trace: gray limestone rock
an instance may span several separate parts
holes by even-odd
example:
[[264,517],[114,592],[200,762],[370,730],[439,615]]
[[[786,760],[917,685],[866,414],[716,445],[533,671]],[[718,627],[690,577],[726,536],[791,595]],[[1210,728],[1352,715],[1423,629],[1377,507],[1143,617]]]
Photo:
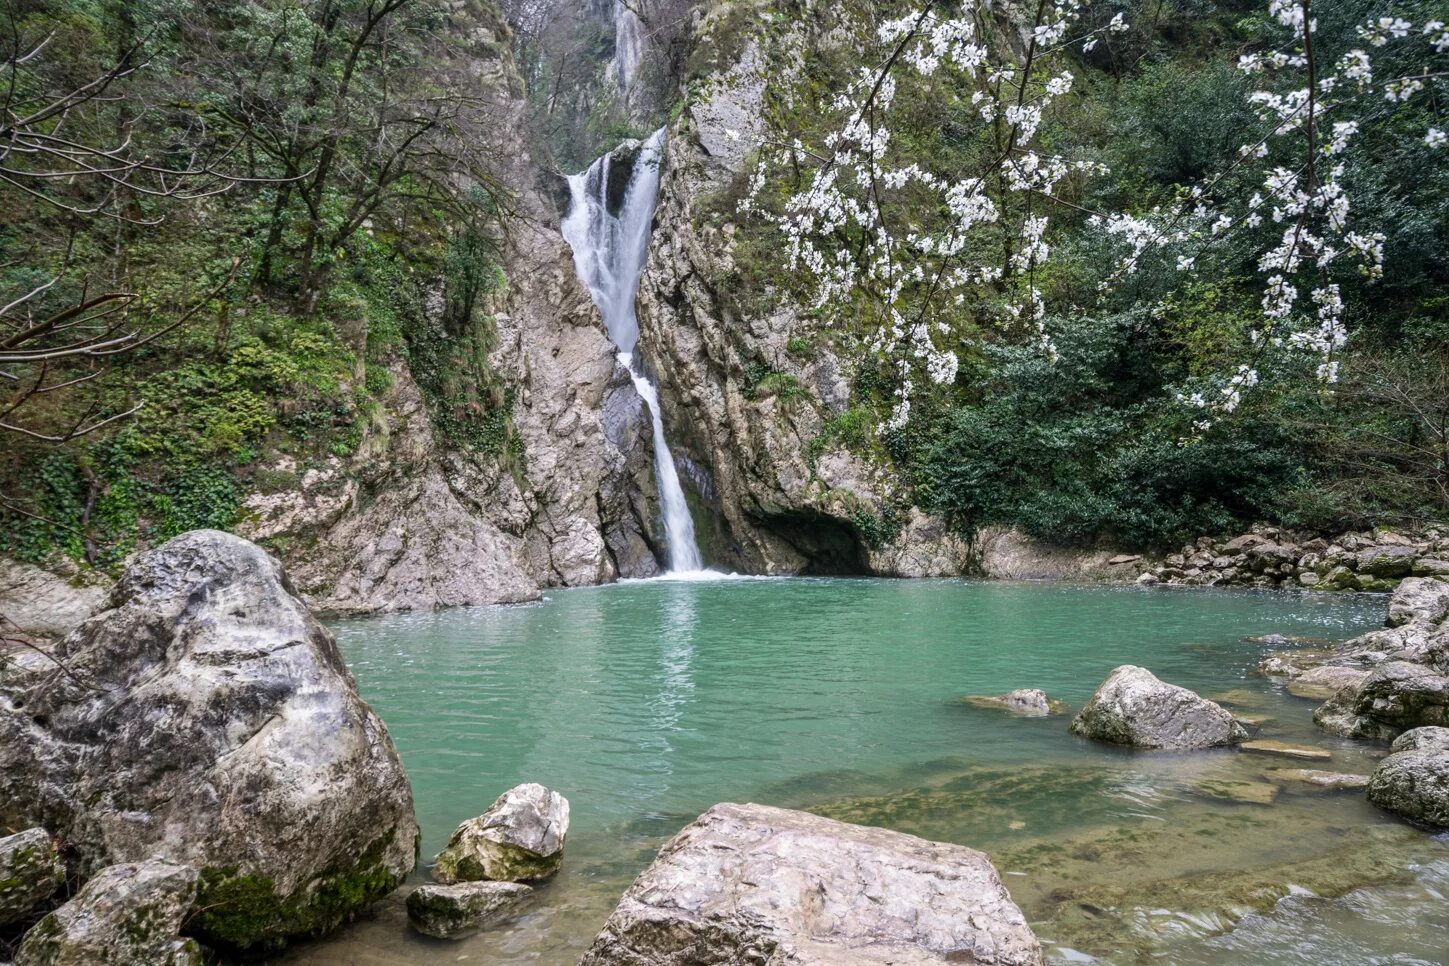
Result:
[[423,934],[442,939],[461,939],[497,923],[516,913],[519,907],[533,892],[532,887],[512,882],[479,881],[445,885],[428,884],[420,886],[407,896],[406,905],[410,926]]
[[199,911],[189,927],[209,943],[240,948],[274,945],[287,936],[319,933],[394,888],[414,867],[418,831],[407,777],[383,723],[360,697],[331,635],[297,598],[278,562],[252,543],[218,531],[199,530],[182,535],[136,558],[110,594],[109,607],[77,628],[55,651],[64,672],[40,676],[24,688],[0,688],[0,822],[42,825],[73,845],[81,871],[157,857],[192,865],[200,874]]
[[1370,778],[1367,795],[1370,802],[1417,824],[1433,829],[1449,828],[1449,749],[1425,749],[1397,752],[1384,759]]
[[54,894],[65,882],[65,870],[51,837],[43,828],[32,828],[0,839],[0,926],[8,925],[21,919]]
[[39,921],[25,936],[16,954],[16,966],[201,966],[203,959],[196,941],[177,936],[197,896],[197,872],[193,867],[156,858],[139,863],[114,865],[98,871],[76,896]]
[[1126,665],[1115,669],[1099,687],[1087,704],[1072,721],[1070,729],[1073,733],[1105,742],[1143,749],[1186,750],[1233,745],[1247,739],[1247,732],[1225,709],[1187,689],[1162,682],[1144,668]]
[[467,820],[459,826],[435,861],[433,875],[443,883],[485,880],[517,882],[544,879],[554,875],[560,866],[569,823],[569,802],[561,795],[535,782],[514,787],[498,798],[483,815]]
[[825,964],[918,964],[951,962],[1022,966],[1042,963],[1041,947],[985,854],[962,846],[933,842],[883,829],[852,825],[805,813],[755,805],[723,804],[714,806],[672,839],[626,892],[579,966],[692,966],[700,963]]

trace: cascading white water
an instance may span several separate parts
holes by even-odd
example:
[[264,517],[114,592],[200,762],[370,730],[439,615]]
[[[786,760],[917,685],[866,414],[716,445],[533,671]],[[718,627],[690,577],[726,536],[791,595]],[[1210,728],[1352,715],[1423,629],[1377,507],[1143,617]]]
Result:
[[572,203],[560,229],[572,248],[577,273],[589,289],[618,353],[618,361],[629,373],[652,418],[656,479],[663,510],[669,572],[678,573],[700,572],[702,564],[692,521],[665,435],[657,389],[645,373],[634,365],[633,352],[639,338],[635,306],[638,284],[647,257],[650,229],[659,185],[659,163],[665,130],[659,129],[640,148],[616,214],[610,213],[608,202],[611,155],[605,154],[584,172],[569,176]]
[[627,105],[631,92],[631,86],[642,58],[643,35],[641,21],[633,8],[622,0],[614,0],[615,49],[613,67],[620,94]]

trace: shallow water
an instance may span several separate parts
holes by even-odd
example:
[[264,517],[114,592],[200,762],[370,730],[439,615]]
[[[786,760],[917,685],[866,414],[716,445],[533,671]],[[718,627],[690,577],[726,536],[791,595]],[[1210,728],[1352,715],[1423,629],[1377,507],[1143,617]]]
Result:
[[[574,962],[620,895],[661,843],[706,807],[726,799],[784,805],[982,848],[990,853],[1055,961],[1234,963],[1435,962],[1449,946],[1449,916],[1440,897],[1449,885],[1449,842],[1406,828],[1367,805],[1361,793],[1323,792],[1269,772],[1304,765],[1367,773],[1383,749],[1327,737],[1311,725],[1312,702],[1293,698],[1252,670],[1267,647],[1244,638],[1271,633],[1344,639],[1382,622],[1382,598],[936,581],[764,579],[719,581],[651,581],[551,593],[543,604],[342,622],[334,630],[364,694],[386,721],[412,778],[427,861],[455,827],[519,781],[541,781],[570,798],[573,816],[563,871],[514,924],[459,943],[429,942],[409,933],[397,901],[332,938],[291,953],[293,963]],[[1112,666],[1141,663],[1164,679],[1210,694],[1232,690],[1242,709],[1271,717],[1263,736],[1315,743],[1333,753],[1332,763],[1299,762],[1232,751],[1180,755],[1129,753],[1071,737],[1065,717],[1023,718],[962,704],[959,697],[1034,685],[1079,707]],[[1269,805],[1222,800],[1222,789],[1275,799]]]

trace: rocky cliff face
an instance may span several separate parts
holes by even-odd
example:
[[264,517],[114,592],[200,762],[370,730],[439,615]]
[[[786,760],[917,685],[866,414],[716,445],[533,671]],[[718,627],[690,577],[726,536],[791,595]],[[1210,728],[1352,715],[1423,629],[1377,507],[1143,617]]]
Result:
[[501,172],[516,207],[503,257],[507,288],[487,307],[498,329],[489,364],[508,381],[517,458],[459,451],[434,432],[419,386],[400,359],[390,367],[392,388],[356,456],[300,475],[282,458],[271,475],[288,481],[276,491],[252,494],[239,533],[277,548],[310,603],[326,612],[359,613],[532,600],[543,587],[587,585],[656,573],[651,441],[641,401],[617,363],[587,290],[576,279],[568,247],[558,230],[559,211],[540,180],[540,164],[529,154],[522,86],[508,46],[508,27],[492,19],[470,34],[469,52],[457,55],[464,78],[496,99],[501,124],[498,143],[522,146]]
[[756,573],[838,572],[914,576],[963,573],[970,561],[968,547],[936,521],[894,502],[892,477],[885,469],[830,441],[827,424],[843,415],[851,404],[851,363],[818,339],[802,354],[791,340],[809,328],[787,303],[765,313],[738,314],[719,293],[720,284],[735,271],[732,206],[720,198],[747,174],[748,154],[761,135],[766,64],[756,41],[733,42],[736,55],[719,54],[732,46],[720,34],[731,28],[729,5],[702,18],[694,43],[726,59],[704,77],[692,79],[689,103],[670,127],[651,253],[638,297],[642,348],[657,375],[666,419],[682,477],[697,499],[697,526],[707,561]]

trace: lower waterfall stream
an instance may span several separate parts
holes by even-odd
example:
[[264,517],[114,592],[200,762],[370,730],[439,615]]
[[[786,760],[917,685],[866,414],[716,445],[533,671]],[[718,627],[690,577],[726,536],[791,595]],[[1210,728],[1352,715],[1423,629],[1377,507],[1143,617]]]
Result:
[[640,147],[616,214],[609,210],[609,186],[613,152],[601,156],[585,171],[568,177],[572,202],[560,230],[572,248],[577,274],[589,289],[617,351],[619,364],[628,372],[651,417],[656,479],[663,515],[668,557],[667,570],[674,574],[696,573],[704,569],[693,524],[666,437],[657,387],[634,359],[639,332],[635,304],[639,281],[647,258],[651,224],[659,186],[659,166],[665,132],[660,128]]

